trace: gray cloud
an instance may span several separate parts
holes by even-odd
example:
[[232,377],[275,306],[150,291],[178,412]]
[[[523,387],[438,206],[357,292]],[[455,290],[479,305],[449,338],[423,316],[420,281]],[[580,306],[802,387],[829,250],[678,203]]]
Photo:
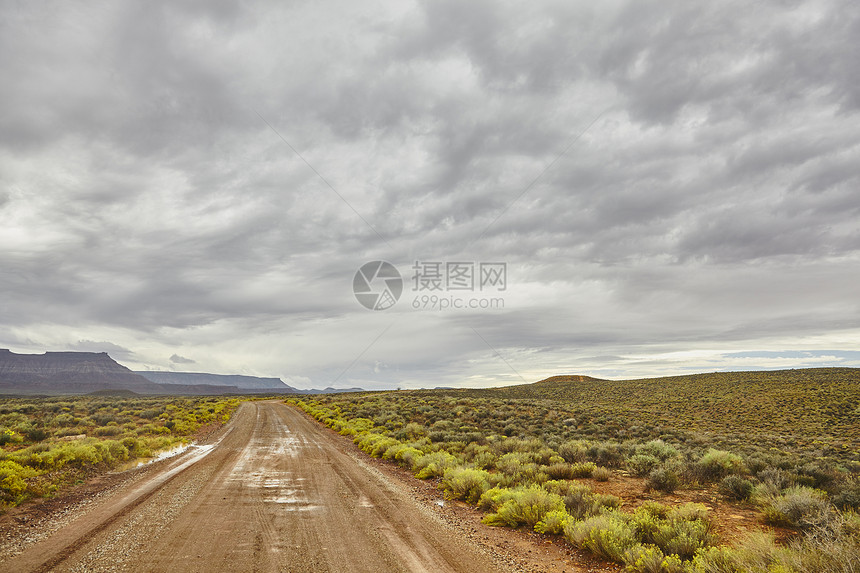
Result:
[[[490,2],[320,3],[301,7],[259,2],[67,4],[50,12],[31,4],[6,5],[0,25],[0,74],[15,79],[0,91],[0,320],[3,344],[25,351],[113,344],[133,366],[162,368],[175,347],[192,352],[202,370],[276,375],[313,384],[416,385],[486,384],[519,380],[473,331],[473,327],[529,379],[571,368],[618,376],[685,368],[755,366],[738,351],[847,351],[860,341],[856,295],[860,238],[856,192],[860,176],[860,71],[856,63],[860,9],[830,0],[803,0],[736,7],[675,2],[541,3],[523,7]],[[511,275],[503,311],[415,313],[411,290],[387,316],[368,315],[351,296],[351,276],[364,261],[390,259],[407,275],[414,260],[506,261]],[[394,318],[399,325],[370,345]]]

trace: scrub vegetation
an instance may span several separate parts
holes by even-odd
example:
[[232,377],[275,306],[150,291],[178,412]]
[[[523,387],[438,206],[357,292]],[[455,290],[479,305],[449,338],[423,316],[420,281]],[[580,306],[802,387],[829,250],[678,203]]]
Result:
[[[579,377],[561,377],[530,385],[488,390],[401,391],[369,394],[331,395],[288,401],[339,433],[351,437],[365,453],[397,463],[422,479],[435,479],[448,498],[462,500],[483,510],[485,524],[532,528],[543,534],[561,536],[571,543],[635,572],[844,572],[860,570],[860,453],[858,447],[860,420],[860,377],[855,369],[816,369],[778,372],[716,374],[618,382]],[[731,542],[718,538],[715,511],[699,503],[665,503],[673,492],[686,490],[712,491],[718,504],[740,504],[757,510],[763,529]],[[608,480],[634,481],[664,499],[637,504],[600,490],[599,483]],[[790,532],[778,538],[775,531]]]
[[80,483],[92,475],[116,468],[131,461],[149,458],[161,451],[187,443],[203,426],[224,424],[240,401],[236,398],[206,397],[193,398],[84,396],[52,398],[0,398],[0,509],[16,505],[29,498],[53,495],[64,486]]

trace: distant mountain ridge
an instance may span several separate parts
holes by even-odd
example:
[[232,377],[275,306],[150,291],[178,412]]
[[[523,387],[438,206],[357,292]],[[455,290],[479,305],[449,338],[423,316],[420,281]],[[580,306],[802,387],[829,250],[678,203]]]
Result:
[[286,384],[279,378],[269,378],[241,375],[229,375],[202,373],[165,371],[135,371],[135,373],[154,383],[174,385],[200,384],[216,386],[233,386],[240,389],[261,390],[266,389],[287,392],[298,392],[298,390]]
[[242,375],[231,375],[168,371],[135,371],[135,373],[144,377],[152,382],[164,385],[206,385],[216,387],[226,387],[237,388],[241,392],[259,393],[264,392],[315,394],[325,393],[363,392],[362,388],[354,388],[338,389],[330,387],[322,389],[298,389],[288,385],[279,378]]
[[360,388],[299,390],[286,384],[278,378],[263,378],[239,375],[222,375],[202,373],[167,372],[134,372],[113,360],[107,353],[79,352],[46,352],[42,354],[16,354],[7,349],[0,349],[0,394],[44,394],[48,395],[81,394],[114,390],[132,391],[139,394],[180,395],[209,395],[263,393],[279,394],[284,393],[293,394],[297,393],[310,394],[364,391]]

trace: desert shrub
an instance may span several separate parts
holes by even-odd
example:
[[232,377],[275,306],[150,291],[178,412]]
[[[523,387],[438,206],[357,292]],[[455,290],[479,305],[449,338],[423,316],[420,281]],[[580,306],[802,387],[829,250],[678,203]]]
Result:
[[665,519],[640,507],[636,509],[630,518],[630,523],[636,534],[638,541],[648,544],[655,544],[655,540],[657,533],[661,526],[665,521]]
[[574,479],[574,467],[572,464],[565,462],[560,462],[546,466],[543,470],[551,480],[566,479]]
[[843,510],[853,509],[855,510],[860,509],[860,480],[854,479],[843,485],[838,492],[833,495],[832,500],[835,506]]
[[382,457],[389,448],[400,446],[400,442],[393,438],[387,437],[374,443],[368,452],[373,457]]
[[594,497],[592,490],[588,486],[576,484],[572,484],[561,494],[567,511],[574,519],[582,519],[591,515],[595,512]]
[[670,509],[666,515],[668,519],[677,520],[710,522],[711,517],[709,508],[701,503],[695,503],[689,502],[681,504]]
[[661,439],[652,440],[636,448],[636,453],[654,457],[660,461],[664,461],[672,459],[677,459],[681,457],[680,452],[672,445],[665,442]]
[[659,518],[663,519],[667,517],[670,511],[669,507],[659,502],[651,500],[647,500],[635,510],[634,514],[643,513],[647,513]]
[[443,476],[446,469],[457,465],[458,461],[456,457],[445,451],[437,451],[425,455],[416,459],[412,469],[418,479],[426,479]]
[[401,428],[399,437],[402,439],[415,440],[425,436],[427,433],[427,428],[421,424],[414,422],[410,422]]
[[62,413],[54,417],[50,422],[51,425],[61,427],[69,427],[77,425],[81,421],[69,413]]
[[484,470],[459,467],[445,469],[441,485],[450,499],[461,499],[472,504],[476,504],[484,493],[491,487],[489,481],[490,473]]
[[584,478],[591,477],[593,473],[597,468],[596,464],[592,462],[579,462],[571,465],[572,477],[577,478]]
[[484,511],[495,512],[505,502],[513,497],[513,490],[503,487],[495,486],[484,492],[479,499],[477,506],[480,509]]
[[766,569],[758,570],[748,570],[739,568],[739,559],[736,551],[728,547],[710,547],[698,551],[692,560],[687,566],[686,571],[689,573],[743,573],[746,571],[767,571]]
[[661,466],[654,469],[650,472],[646,481],[646,488],[649,490],[656,490],[668,493],[674,492],[680,486],[680,478],[675,470],[670,467]]
[[397,454],[402,451],[409,447],[408,445],[398,441],[397,443],[390,446],[384,451],[381,457],[386,460],[392,461],[396,459]]
[[13,504],[19,502],[24,495],[27,487],[26,479],[38,475],[38,473],[34,468],[23,466],[16,462],[9,460],[4,460],[0,462],[0,504]]
[[710,524],[702,520],[669,519],[660,525],[654,533],[654,542],[664,553],[677,555],[683,559],[691,559],[699,549],[705,548],[713,543],[713,537],[710,533]]
[[596,513],[604,509],[617,509],[621,507],[622,503],[621,498],[612,494],[601,494],[599,493],[594,495],[594,512]]
[[612,476],[612,472],[610,469],[603,467],[596,467],[592,474],[592,477],[595,481],[602,482],[608,481]]
[[487,469],[493,469],[495,465],[496,456],[489,446],[472,443],[463,450],[463,457],[465,461],[478,468]]
[[698,475],[705,480],[714,480],[722,478],[730,474],[742,474],[745,468],[743,458],[730,452],[711,448],[702,456],[696,465]]
[[773,467],[768,467],[757,474],[759,481],[763,484],[767,484],[773,487],[778,492],[792,485],[794,485],[788,475],[781,469]]
[[587,460],[589,450],[591,446],[590,442],[579,440],[573,440],[562,443],[558,448],[558,453],[563,459],[569,463],[583,462]]
[[532,465],[536,465],[531,456],[526,453],[520,452],[510,452],[502,455],[495,461],[495,467],[500,471],[508,475],[514,475],[520,472],[525,466]]
[[641,453],[639,453],[627,459],[627,468],[635,475],[642,477],[646,476],[655,468],[660,465],[660,460],[654,456]]
[[652,546],[634,545],[624,553],[623,560],[627,566],[625,570],[635,573],[684,573],[685,569],[683,563],[680,558],[674,555],[665,556],[659,547]]
[[714,540],[711,534],[711,523],[707,508],[700,504],[683,504],[672,509],[655,502],[647,502],[634,511],[629,522],[640,542],[657,546],[666,555],[676,555],[688,560],[700,549],[711,545]]
[[424,452],[416,447],[407,444],[403,449],[397,449],[394,453],[394,459],[407,468],[414,468],[420,458],[424,456]]
[[719,489],[722,494],[731,499],[738,500],[747,500],[752,496],[754,488],[754,484],[750,481],[734,474],[724,477],[720,483]]
[[513,490],[512,494],[496,511],[485,516],[483,522],[492,525],[503,525],[514,527],[525,524],[532,527],[542,520],[549,511],[560,511],[564,509],[564,504],[560,496],[549,492],[539,486],[528,486]]
[[544,534],[561,535],[564,531],[565,524],[572,518],[565,510],[552,510],[547,512],[541,520],[534,527],[535,531]]
[[355,442],[362,451],[376,458],[381,457],[389,447],[397,445],[400,442],[383,434],[379,434],[371,432],[362,434],[358,434],[353,441]]
[[823,461],[817,461],[813,462],[808,462],[799,468],[798,475],[808,481],[807,485],[819,489],[829,489],[839,478],[839,474],[831,464]]
[[[548,447],[544,446],[532,452],[532,460],[539,465],[548,465],[560,462],[564,461],[560,456],[556,455],[555,451]],[[539,442],[543,445],[543,440]]]
[[620,444],[613,442],[603,442],[596,444],[592,444],[588,451],[588,457],[598,465],[608,467],[622,467],[625,458],[623,450]]
[[629,519],[618,511],[609,511],[577,522],[568,522],[564,529],[565,536],[570,542],[579,547],[588,550],[597,555],[613,561],[623,562],[626,551],[639,543],[634,530],[629,523]]
[[803,530],[825,527],[832,524],[835,516],[833,509],[824,492],[803,486],[796,486],[786,490],[783,494],[765,499],[761,503],[763,512],[768,523],[793,527]]
[[856,573],[860,568],[860,536],[837,533],[829,535],[808,535],[796,540],[789,545],[789,551],[778,552],[778,562],[784,566],[785,570],[790,571],[825,573]]
[[30,442],[40,442],[46,439],[50,435],[47,431],[42,428],[38,427],[28,427],[24,432],[24,437]]
[[111,426],[105,426],[96,428],[92,433],[93,435],[102,437],[107,436],[115,436],[119,435],[123,433],[123,429],[115,424]]

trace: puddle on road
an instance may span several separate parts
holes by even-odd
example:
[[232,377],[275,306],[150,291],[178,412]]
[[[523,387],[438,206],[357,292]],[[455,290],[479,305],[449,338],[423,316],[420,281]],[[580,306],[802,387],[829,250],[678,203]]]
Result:
[[191,447],[198,448],[203,448],[207,446],[197,446],[193,444],[180,444],[171,448],[157,452],[155,456],[144,458],[138,458],[120,466],[117,471],[121,472],[127,470],[136,468],[176,456],[184,452]]

